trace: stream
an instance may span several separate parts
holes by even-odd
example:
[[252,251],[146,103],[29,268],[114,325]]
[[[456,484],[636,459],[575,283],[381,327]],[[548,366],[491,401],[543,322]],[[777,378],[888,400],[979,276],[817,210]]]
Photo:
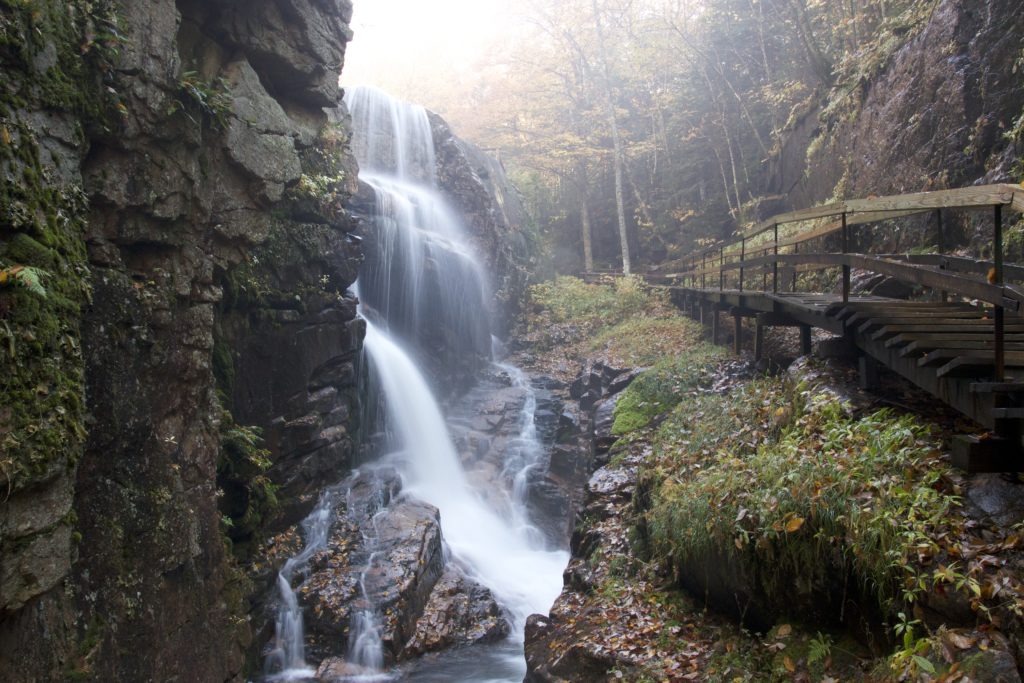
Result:
[[[425,111],[370,88],[355,88],[346,97],[354,123],[353,145],[361,168],[360,179],[374,190],[376,205],[373,228],[376,247],[364,265],[358,283],[361,311],[368,322],[364,348],[373,388],[382,395],[388,446],[379,464],[367,465],[346,481],[326,489],[317,507],[303,523],[304,548],[280,569],[274,640],[265,659],[266,680],[312,680],[318,663],[310,661],[301,592],[315,557],[329,545],[330,528],[340,506],[361,531],[360,568],[348,629],[344,674],[330,680],[394,680],[458,682],[521,681],[526,671],[522,639],[527,616],[547,612],[562,588],[562,572],[570,556],[564,548],[553,548],[531,519],[525,499],[529,471],[544,462],[535,422],[537,396],[526,374],[512,365],[495,362],[482,369],[477,387],[465,395],[459,410],[445,416],[424,365],[441,378],[455,374],[460,368],[443,365],[461,359],[490,358],[492,345],[488,282],[459,218],[436,188],[432,134]],[[389,575],[376,542],[392,506],[413,498],[438,509],[445,562],[464,577],[488,589],[512,627],[506,640],[431,654],[389,669],[383,649],[381,607],[374,602]],[[518,405],[501,448],[485,447],[489,457],[470,458],[453,443],[452,433],[464,433],[474,419],[475,402],[486,403],[497,389],[507,389]],[[393,487],[383,475],[376,493],[352,500],[355,483],[372,476],[375,467],[395,468],[402,484]],[[446,358],[431,357],[428,341],[441,335],[445,340]]]

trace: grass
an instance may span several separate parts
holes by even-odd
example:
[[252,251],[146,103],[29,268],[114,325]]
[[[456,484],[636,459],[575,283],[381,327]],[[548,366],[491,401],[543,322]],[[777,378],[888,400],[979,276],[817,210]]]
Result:
[[639,277],[618,278],[613,284],[588,284],[575,277],[558,277],[552,280],[534,285],[530,289],[531,313],[525,338],[533,349],[540,353],[542,366],[532,368],[556,376],[566,376],[583,358],[598,356],[615,367],[641,367],[652,364],[663,355],[676,353],[699,337],[699,327],[682,317],[669,301],[664,293],[646,286]]
[[678,406],[655,436],[655,458],[643,475],[651,492],[646,518],[651,553],[666,564],[684,569],[726,550],[732,561],[761,568],[762,586],[771,602],[784,606],[800,588],[796,579],[822,566],[838,576],[853,575],[866,595],[876,596],[883,615],[892,615],[932,586],[919,562],[939,553],[932,537],[944,531],[949,511],[960,504],[947,483],[947,471],[919,419],[885,410],[852,419],[832,403],[804,409],[805,396],[779,380],[764,380],[747,385],[732,396],[706,396]]
[[662,358],[668,357],[699,345],[702,331],[699,324],[675,314],[659,318],[631,318],[599,333],[589,344],[590,351],[601,353],[612,364],[618,367],[643,367],[652,365]]
[[612,434],[625,435],[648,425],[654,418],[667,412],[687,398],[690,392],[705,384],[716,364],[728,355],[723,348],[699,344],[674,356],[663,358],[642,374],[628,387],[616,404]]

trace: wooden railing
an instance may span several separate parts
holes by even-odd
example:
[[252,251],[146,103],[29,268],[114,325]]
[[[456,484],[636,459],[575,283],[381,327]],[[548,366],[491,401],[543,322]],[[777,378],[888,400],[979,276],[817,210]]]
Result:
[[[852,269],[861,269],[937,290],[943,299],[957,296],[993,306],[996,376],[1004,376],[1003,323],[1006,311],[1024,316],[1024,290],[1009,283],[1024,280],[1024,268],[1004,264],[1004,208],[1024,214],[1024,187],[1001,184],[845,201],[776,215],[747,229],[734,238],[696,252],[684,261],[683,271],[657,277],[688,288],[770,292],[796,291],[798,273],[823,267],[841,269],[841,289],[843,301],[849,301]],[[992,210],[991,260],[978,260],[940,253],[920,255],[868,255],[852,251],[854,227],[876,224],[898,218],[934,212],[937,218],[936,245],[939,252],[945,251],[944,210],[984,210]],[[838,250],[811,250],[811,242],[838,235]]]

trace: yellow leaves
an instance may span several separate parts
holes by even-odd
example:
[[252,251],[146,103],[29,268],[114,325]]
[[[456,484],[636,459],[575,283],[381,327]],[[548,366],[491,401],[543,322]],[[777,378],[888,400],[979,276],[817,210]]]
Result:
[[776,630],[776,636],[782,638],[789,636],[792,632],[792,626],[789,624],[781,624]]
[[2,126],[0,129],[0,141],[2,141],[4,145],[10,145],[12,140],[10,132],[6,126]]
[[785,529],[787,533],[793,533],[799,530],[803,525],[805,521],[804,518],[797,516],[793,516],[785,525]]
[[796,672],[796,666],[792,659],[788,656],[785,656],[783,660],[783,664],[787,671],[791,673]]

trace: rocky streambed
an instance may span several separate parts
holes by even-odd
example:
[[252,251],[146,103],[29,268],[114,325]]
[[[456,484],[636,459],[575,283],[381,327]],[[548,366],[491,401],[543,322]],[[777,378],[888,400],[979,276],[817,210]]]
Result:
[[[307,676],[330,682],[383,671],[386,679],[441,680],[522,679],[522,633],[512,631],[517,619],[473,569],[451,552],[444,535],[438,508],[419,499],[403,485],[403,452],[396,452],[359,468],[345,481],[327,490],[312,517],[267,541],[252,566],[253,574],[270,586],[286,559],[299,556],[315,535],[314,524],[326,526],[320,544],[287,579],[303,618],[304,669],[286,661],[281,611],[282,597],[272,591],[258,610],[267,676]],[[494,365],[481,374],[478,384],[445,408],[452,441],[472,490],[500,515],[518,519],[539,547],[555,552],[567,548],[584,482],[592,467],[588,412],[577,405],[565,383],[542,377],[530,377],[512,365]],[[371,640],[376,653],[359,652]]]

